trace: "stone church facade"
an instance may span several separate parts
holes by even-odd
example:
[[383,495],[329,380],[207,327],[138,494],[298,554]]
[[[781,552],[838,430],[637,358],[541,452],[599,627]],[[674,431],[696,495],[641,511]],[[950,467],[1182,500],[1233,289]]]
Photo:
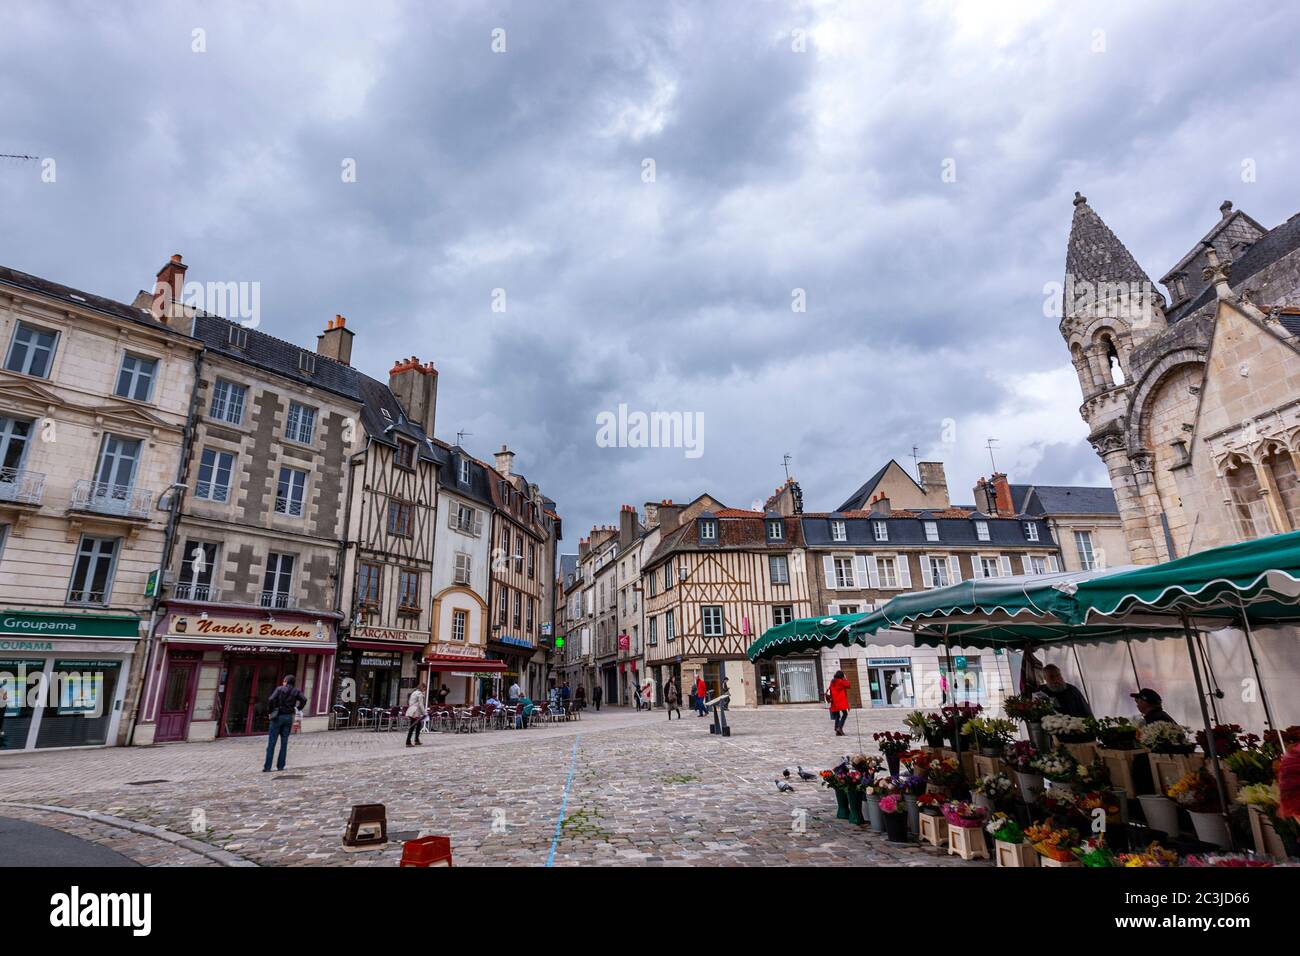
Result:
[[1218,222],[1161,278],[1164,294],[1078,192],[1068,244],[1060,331],[1068,346],[1084,398],[1080,411],[1090,428],[1089,440],[1109,470],[1132,560],[1151,564],[1228,543],[1300,528],[1300,232],[1300,214],[1269,230],[1225,201]]

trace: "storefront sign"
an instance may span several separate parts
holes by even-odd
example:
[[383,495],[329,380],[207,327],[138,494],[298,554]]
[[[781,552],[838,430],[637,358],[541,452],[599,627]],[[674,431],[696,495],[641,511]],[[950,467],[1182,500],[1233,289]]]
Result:
[[907,666],[911,664],[911,659],[906,657],[900,658],[867,658],[867,665],[871,667],[884,666]]
[[618,634],[618,649],[621,651],[626,651],[630,649],[630,637],[627,633]]
[[222,650],[227,653],[238,654],[263,654],[286,655],[298,653],[301,649],[290,646],[282,645],[246,644],[222,644]]
[[360,668],[396,668],[401,666],[400,655],[381,652],[363,652],[360,658]]
[[0,634],[17,634],[33,636],[47,636],[88,637],[95,636],[125,638],[139,638],[139,618],[132,616],[71,615],[10,612],[0,615]]
[[458,657],[483,659],[484,655],[483,647],[476,645],[440,643],[435,643],[433,647],[432,655],[439,657]]
[[54,641],[14,640],[6,640],[0,639],[0,651],[16,652],[47,651],[54,651]]
[[278,641],[328,641],[330,636],[324,623],[307,624],[296,622],[276,622],[235,618],[205,618],[187,615],[180,615],[172,618],[170,625],[170,634],[198,638],[231,638],[270,639]]
[[499,643],[532,649],[533,643],[527,639],[519,637],[507,635],[502,635],[496,639]]
[[357,640],[399,642],[422,647],[429,641],[429,635],[427,631],[408,630],[373,626],[356,626],[351,629],[351,638]]

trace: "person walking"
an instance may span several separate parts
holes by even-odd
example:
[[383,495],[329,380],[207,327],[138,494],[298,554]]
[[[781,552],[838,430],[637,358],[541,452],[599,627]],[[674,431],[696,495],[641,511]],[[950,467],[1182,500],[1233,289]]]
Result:
[[[420,736],[427,710],[425,703],[425,696],[417,685],[412,691],[408,699],[408,706],[406,712],[408,720],[408,732],[406,742],[407,747],[421,745]],[[412,741],[412,735],[414,735],[414,745]]]
[[668,711],[668,719],[671,720],[674,712],[676,712],[679,720],[683,718],[679,704],[680,698],[677,686],[674,678],[670,676],[664,685],[663,691],[665,703]]
[[640,712],[642,708],[642,699],[640,686],[633,681],[632,690],[634,699],[635,711]]
[[708,688],[706,683],[701,675],[697,677],[695,685],[696,704],[698,712],[697,716],[702,717],[707,717],[707,708],[705,702],[707,698]]
[[282,772],[285,768],[288,741],[293,725],[297,708],[306,704],[307,698],[296,688],[294,675],[286,675],[270,697],[268,703],[269,730],[263,772],[271,772],[277,738],[280,743],[278,759],[276,769]]
[[830,712],[834,725],[836,736],[844,736],[844,726],[847,720],[849,710],[848,697],[848,691],[851,685],[843,671],[839,670],[835,673],[826,696],[830,706]]
[[725,698],[720,705],[724,711],[728,711],[730,702],[729,695],[730,693],[728,680],[724,677],[721,684],[721,693]]
[[653,688],[650,679],[647,677],[641,689],[641,697],[645,710],[653,710]]
[[593,688],[592,697],[596,711],[599,712],[603,695],[603,688],[598,684]]
[[580,711],[585,710],[586,702],[586,696],[585,685],[580,684],[576,689],[574,697],[577,709]]

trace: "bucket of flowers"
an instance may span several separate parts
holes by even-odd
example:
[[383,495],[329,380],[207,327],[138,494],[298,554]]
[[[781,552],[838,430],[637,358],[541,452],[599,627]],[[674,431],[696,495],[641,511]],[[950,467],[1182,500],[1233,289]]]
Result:
[[1052,788],[1044,792],[1038,805],[1054,820],[1062,824],[1072,824],[1076,825],[1082,823],[1083,814],[1080,807],[1082,797],[1073,791],[1056,788]]
[[864,788],[864,801],[867,812],[867,818],[871,829],[877,832],[884,832],[884,823],[880,808],[880,802],[886,796],[899,792],[894,780],[890,776],[878,775],[868,780]]
[[1087,840],[1073,851],[1077,861],[1084,867],[1116,867],[1120,865],[1117,856],[1105,843],[1104,836],[1099,836]]
[[926,792],[928,778],[914,773],[906,774],[894,778],[894,782],[900,795],[907,817],[908,830],[914,834],[919,834],[919,797]]
[[1091,730],[1087,719],[1063,714],[1049,714],[1043,718],[1042,723],[1043,730],[1054,737],[1060,743],[1080,744],[1093,742],[1095,738]]
[[882,814],[886,835],[890,842],[904,843],[909,841],[907,821],[907,808],[900,795],[895,793],[883,797],[880,802],[880,810]]
[[960,738],[963,732],[964,725],[969,721],[979,716],[983,709],[982,705],[965,703],[943,706],[940,711],[943,724],[943,735],[954,749],[960,749]]
[[884,768],[885,764],[881,756],[863,754],[859,753],[850,757],[850,766],[866,777],[873,777]]
[[988,810],[963,801],[950,801],[942,804],[942,814],[951,826],[969,829],[977,829],[982,828],[991,815]]
[[836,819],[850,819],[849,790],[850,786],[849,771],[846,765],[834,769],[822,770],[820,774],[823,785],[833,790],[837,804]]
[[905,718],[904,723],[909,729],[913,738],[917,740],[925,740],[927,746],[936,747],[943,747],[943,721],[938,713],[927,713],[918,710],[911,713]]
[[926,771],[926,780],[930,791],[950,796],[959,796],[968,789],[961,765],[957,760],[945,757],[932,762]]
[[1004,761],[1011,766],[1016,776],[1022,799],[1028,804],[1032,804],[1043,789],[1043,777],[1034,767],[1040,752],[1030,741],[1017,741],[1004,751]]
[[911,736],[905,733],[885,731],[872,734],[873,738],[887,762],[891,775],[897,775],[899,771],[899,760],[901,755],[911,749]]
[[[1242,725],[1234,724],[1216,724],[1213,728],[1213,741],[1216,754],[1221,758],[1225,757],[1242,749],[1241,739],[1244,735]],[[1205,730],[1196,730],[1195,736],[1196,742],[1203,752],[1209,754]]]
[[1005,774],[991,774],[980,777],[973,786],[973,802],[991,813],[996,810],[998,806],[1006,804],[1011,798],[1016,788],[1010,777]]
[[1025,842],[1024,832],[1017,821],[1004,813],[994,812],[985,826],[985,831],[991,835],[994,841],[994,846],[996,865],[1000,867],[1029,867],[1038,865],[1038,856],[1031,846]]
[[1138,727],[1125,717],[1106,717],[1099,719],[1090,719],[1086,721],[1088,729],[1102,748],[1112,750],[1133,750],[1137,748]]
[[1025,838],[1040,855],[1042,866],[1080,866],[1072,851],[1079,841],[1078,833],[1075,829],[1056,825],[1053,821],[1048,820],[1032,825],[1025,830]]
[[924,793],[916,796],[919,812],[923,814],[936,815],[941,815],[943,806],[946,801],[945,797],[939,794],[933,793]]
[[1119,854],[1118,860],[1121,866],[1130,868],[1147,867],[1169,867],[1178,865],[1178,856],[1176,852],[1166,849],[1156,843],[1152,843],[1145,849],[1140,851]]
[[1188,811],[1198,840],[1225,848],[1229,846],[1229,836],[1216,779],[1203,769],[1197,769],[1186,774],[1167,791],[1167,796]]
[[971,738],[979,752],[986,756],[999,756],[1014,738],[1016,730],[1015,722],[1002,718],[977,717],[966,723],[963,733]]
[[1204,757],[1193,753],[1194,745],[1187,729],[1173,722],[1158,722],[1140,727],[1138,737],[1141,745],[1149,751],[1149,761],[1156,792],[1161,795],[1191,770],[1203,765]]
[[1004,711],[1008,717],[1025,723],[1031,741],[1041,749],[1046,749],[1046,741],[1041,726],[1042,719],[1055,711],[1053,704],[1045,698],[1029,694],[1007,697],[1003,703]]
[[1074,788],[1077,761],[1062,748],[1051,752],[1040,754],[1032,763],[1033,769],[1049,782],[1053,790]]

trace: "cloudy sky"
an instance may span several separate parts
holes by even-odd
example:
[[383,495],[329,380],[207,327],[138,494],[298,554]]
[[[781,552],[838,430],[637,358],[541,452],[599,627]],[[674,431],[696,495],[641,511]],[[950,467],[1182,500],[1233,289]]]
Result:
[[[13,3],[0,7],[0,152],[54,159],[55,182],[42,182],[42,163],[0,160],[0,263],[128,302],[173,251],[184,254],[190,280],[260,282],[263,330],[307,346],[336,312],[357,332],[354,365],[381,378],[396,358],[415,354],[440,368],[437,433],[487,457],[504,442],[517,452],[516,466],[561,503],[569,551],[594,523],[615,523],[620,504],[710,494],[744,508],[779,485],[786,452],[810,509],[830,510],[889,457],[943,459],[957,502],[988,467],[987,438],[998,438],[997,464],[1017,481],[1105,483],[1105,472],[1084,439],[1077,384],[1043,287],[1061,279],[1074,190],[1080,190],[1156,279],[1211,227],[1225,198],[1271,228],[1300,209],[1300,156],[1293,131],[1300,8],[1280,4],[1096,3],[550,2],[370,3]],[[703,414],[703,452],[597,447],[597,416],[623,403],[632,411]]]

